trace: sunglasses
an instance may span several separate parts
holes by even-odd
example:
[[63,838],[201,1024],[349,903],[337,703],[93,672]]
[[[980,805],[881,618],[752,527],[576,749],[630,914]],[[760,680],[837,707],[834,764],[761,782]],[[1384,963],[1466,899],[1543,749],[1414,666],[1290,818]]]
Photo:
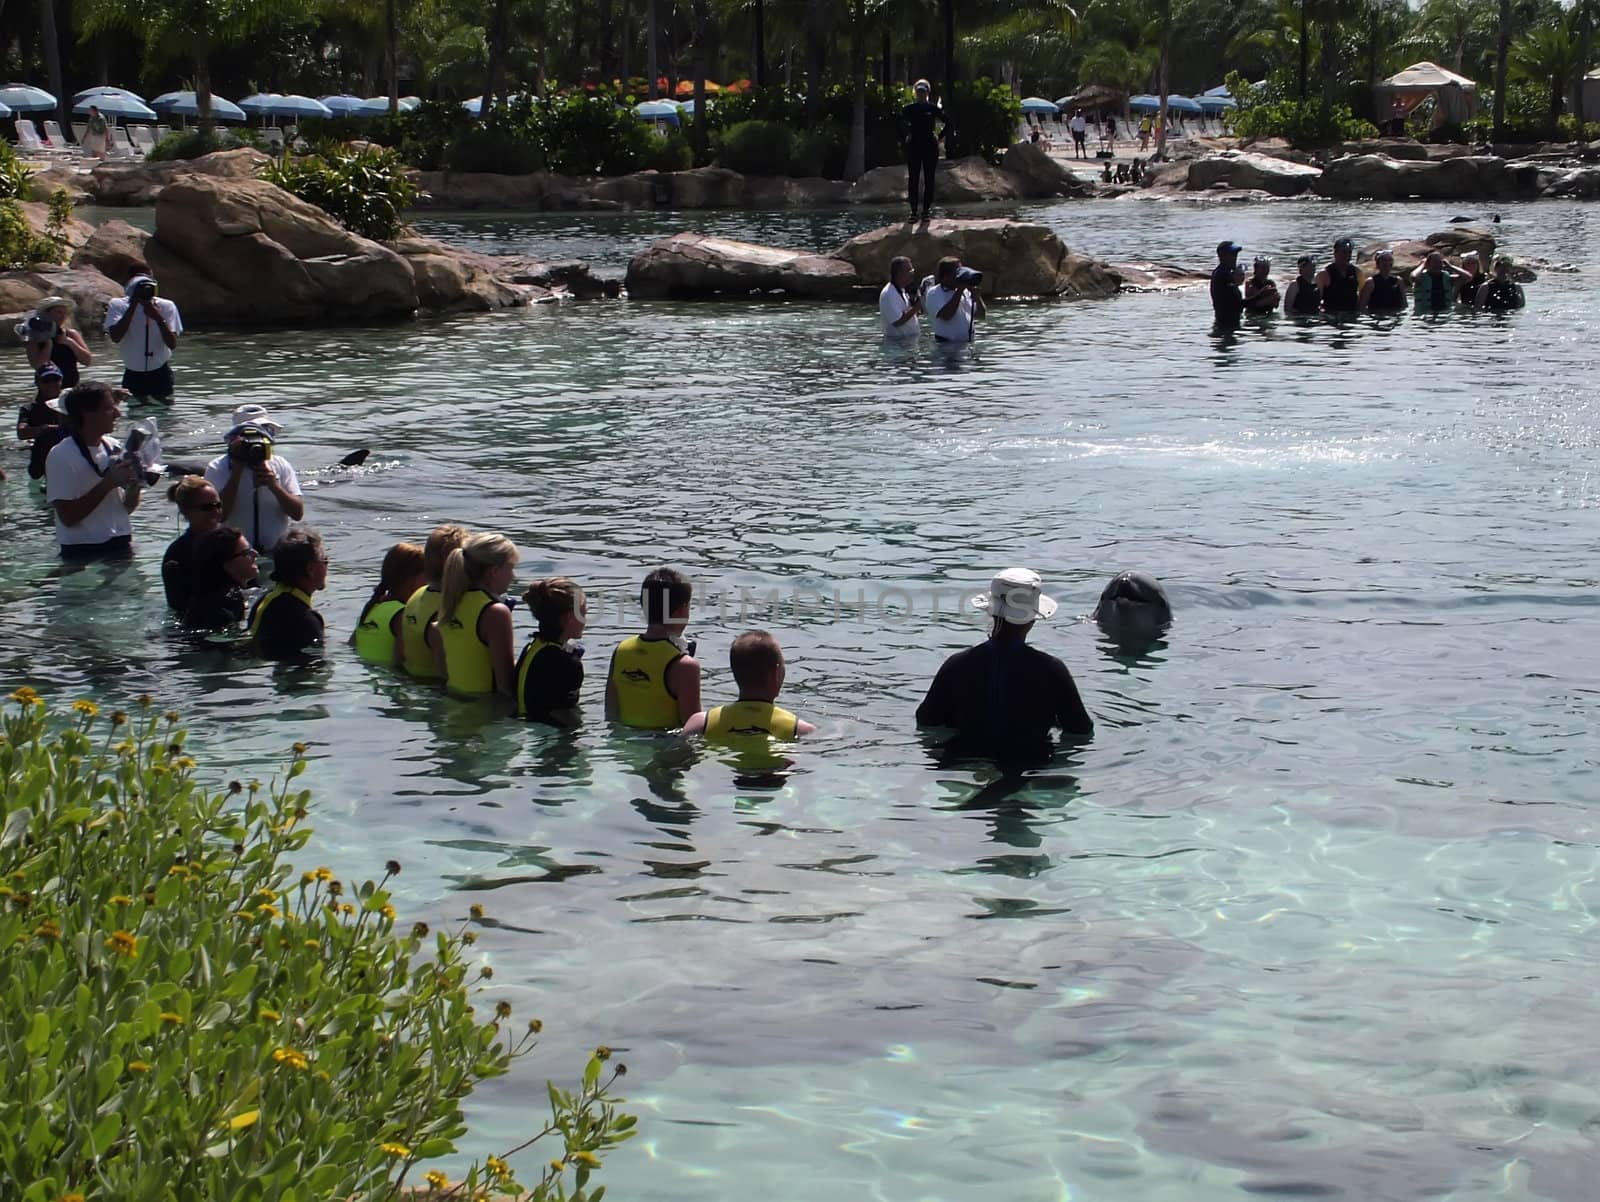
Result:
[[193,510],[219,512],[223,510],[223,505],[219,500],[209,502],[192,504],[186,507]]
[[257,551],[252,547],[246,545],[243,549],[237,550],[229,557],[229,561],[242,557],[248,557],[253,559],[257,557]]

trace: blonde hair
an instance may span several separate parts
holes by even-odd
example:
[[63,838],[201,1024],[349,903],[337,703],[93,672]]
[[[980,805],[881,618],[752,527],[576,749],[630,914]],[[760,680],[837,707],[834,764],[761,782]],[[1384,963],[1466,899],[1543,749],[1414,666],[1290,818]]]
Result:
[[441,582],[441,600],[439,621],[450,621],[469,589],[478,587],[486,570],[518,561],[516,546],[502,534],[480,533],[469,537],[463,545],[451,551],[445,562]]
[[189,474],[168,489],[167,496],[181,509],[190,506],[202,490],[213,487],[202,475]]
[[524,600],[538,624],[538,637],[547,642],[560,642],[563,621],[568,614],[576,613],[586,607],[586,597],[583,588],[570,578],[556,577],[533,581],[525,591]]
[[434,528],[426,541],[423,553],[423,571],[429,583],[437,586],[441,581],[446,560],[451,552],[463,546],[471,535],[465,527],[455,524],[444,524]]
[[401,542],[390,548],[383,560],[380,579],[361,613],[358,623],[365,621],[373,607],[387,600],[408,601],[409,597],[401,594],[406,585],[424,572],[424,549],[416,544]]

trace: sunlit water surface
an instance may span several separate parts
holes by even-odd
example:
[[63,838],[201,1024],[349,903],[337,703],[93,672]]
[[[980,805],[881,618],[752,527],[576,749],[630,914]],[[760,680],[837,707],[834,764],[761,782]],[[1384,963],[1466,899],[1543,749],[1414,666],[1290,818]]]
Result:
[[[210,454],[234,404],[260,401],[276,413],[336,565],[323,606],[339,639],[347,634],[387,545],[448,519],[507,532],[523,550],[519,578],[560,571],[592,587],[587,726],[571,736],[497,719],[363,666],[341,645],[321,671],[280,674],[177,643],[159,606],[158,550],[177,528],[164,503],[140,511],[136,565],[63,574],[54,559],[46,507],[6,453],[0,654],[7,681],[123,705],[144,691],[186,712],[210,779],[275,771],[293,740],[311,743],[317,838],[306,858],[361,877],[398,858],[403,917],[452,922],[482,902],[496,998],[547,1022],[542,1051],[473,1099],[471,1154],[501,1150],[540,1119],[545,1073],[571,1077],[589,1045],[616,1046],[642,1133],[603,1172],[617,1199],[1210,1201],[1235,1198],[1590,1199],[1600,1158],[1600,1054],[1595,1041],[1597,588],[1600,271],[1596,209],[1549,204],[1502,209],[1505,246],[1577,269],[1544,275],[1523,313],[1253,326],[1215,335],[1203,294],[995,307],[972,360],[902,359],[879,348],[872,310],[774,302],[694,305],[593,302],[378,329],[188,335],[179,350],[181,397],[163,420],[170,456]],[[1009,791],[980,768],[939,767],[912,727],[912,709],[943,656],[981,636],[956,599],[1010,563],[1038,567],[1063,608],[1033,639],[1070,663],[1099,726],[1093,743]],[[787,764],[751,765],[603,725],[599,677],[611,646],[637,622],[627,594],[660,561],[690,569],[703,584],[695,622],[711,700],[732,697],[725,649],[740,628],[773,628],[791,657],[786,702],[823,727]],[[1338,236],[1420,236],[1461,210],[1424,206],[1109,204],[1025,209],[1104,258],[1204,261],[1226,235],[1287,264]],[[586,257],[612,273],[652,237],[689,227],[822,250],[883,217],[850,213],[428,218],[425,230],[495,250]],[[1107,576],[1129,566],[1161,575],[1179,611],[1169,642],[1143,657],[1121,657],[1082,620]],[[360,471],[321,470],[357,445],[374,449]],[[22,394],[16,351],[4,379]]]

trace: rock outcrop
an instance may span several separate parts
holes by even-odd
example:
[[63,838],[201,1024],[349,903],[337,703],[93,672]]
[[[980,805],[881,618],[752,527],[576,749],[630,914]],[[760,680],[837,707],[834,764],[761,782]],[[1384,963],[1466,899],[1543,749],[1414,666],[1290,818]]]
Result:
[[102,327],[108,303],[124,293],[119,285],[93,269],[39,267],[33,270],[0,272],[0,343],[13,346],[19,342],[14,333],[14,326],[44,298],[51,295],[62,295],[72,299],[75,307],[74,324],[91,335]]
[[1219,154],[1189,161],[1185,187],[1193,192],[1221,187],[1239,190],[1257,190],[1281,197],[1298,196],[1310,190],[1322,174],[1320,169],[1271,156],[1247,152],[1226,151]]
[[931,270],[940,257],[952,254],[985,273],[984,292],[990,296],[1108,296],[1119,290],[1122,279],[1109,265],[1072,253],[1048,227],[997,219],[981,220],[938,220],[922,225],[891,225],[860,235],[827,255],[761,246],[698,234],[677,234],[633,256],[625,281],[630,295],[641,298],[730,296],[775,291],[797,297],[836,299],[875,295],[887,277],[889,260],[904,254],[924,269]]
[[133,265],[147,262],[147,247],[151,237],[150,233],[121,220],[111,220],[98,227],[84,245],[77,250],[69,262],[73,268],[97,271],[117,282],[125,281]]
[[173,160],[132,164],[104,163],[94,168],[84,186],[96,203],[109,206],[146,206],[154,203],[168,186],[180,179],[192,176],[205,176],[219,179],[242,180],[252,179],[268,161],[267,156],[250,147],[211,153],[191,160]]
[[1540,195],[1546,184],[1544,169],[1534,164],[1511,162],[1495,156],[1467,156],[1450,159],[1422,161],[1399,161],[1383,155],[1354,155],[1332,160],[1316,182],[1315,189],[1322,196],[1340,199],[1398,200],[1417,198],[1433,200],[1512,199],[1533,199]]
[[[942,159],[937,163],[935,174],[935,194],[940,204],[1009,201],[1023,198],[1024,190],[1021,180],[993,166],[978,155],[954,160]],[[893,165],[876,168],[865,173],[850,186],[849,200],[851,204],[904,205],[907,191],[907,172],[905,166]]]
[[1093,186],[1081,178],[1042,148],[1029,142],[1021,142],[1008,148],[1002,160],[1001,170],[1019,182],[1024,196],[1031,199],[1058,197],[1084,198],[1094,194]]
[[1456,262],[1469,251],[1477,253],[1487,272],[1492,262],[1496,248],[1496,241],[1491,231],[1469,226],[1454,226],[1449,229],[1431,234],[1424,239],[1371,243],[1357,249],[1357,263],[1370,263],[1378,251],[1386,249],[1393,253],[1395,273],[1407,277],[1421,265],[1429,253],[1435,250],[1441,251],[1447,259]]

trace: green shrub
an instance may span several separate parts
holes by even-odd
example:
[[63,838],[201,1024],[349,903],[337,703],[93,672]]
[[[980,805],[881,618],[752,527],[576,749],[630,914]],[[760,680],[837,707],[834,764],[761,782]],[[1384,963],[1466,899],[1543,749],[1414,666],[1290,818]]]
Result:
[[1316,149],[1343,142],[1364,140],[1379,137],[1379,130],[1370,122],[1354,115],[1349,105],[1340,102],[1325,110],[1319,96],[1302,102],[1291,94],[1288,78],[1282,71],[1269,76],[1265,88],[1255,88],[1238,71],[1228,74],[1227,85],[1240,106],[1231,114],[1230,127],[1235,136],[1242,138],[1280,137],[1298,149]]
[[[146,698],[138,714],[101,717],[93,703],[79,700],[65,729],[50,730],[43,701],[20,688],[0,716],[0,1053],[8,1088],[0,1096],[0,1168],[10,1196],[23,1202],[222,1199],[390,1197],[415,1164],[452,1153],[464,1130],[460,1102],[478,1082],[501,1075],[530,1048],[539,1022],[514,1035],[506,1002],[480,1022],[470,1003],[490,989],[491,969],[468,960],[481,908],[451,933],[400,924],[385,885],[401,867],[391,861],[383,878],[347,888],[325,868],[294,874],[284,857],[306,846],[308,793],[291,785],[307,766],[299,747],[284,779],[274,787],[237,783],[212,796],[199,789],[176,714],[157,715]],[[624,1068],[607,1072],[604,1047],[590,1057],[577,1091],[551,1089],[552,1119],[533,1140],[554,1134],[562,1145],[526,1197],[565,1200],[567,1181],[583,1189],[602,1152],[630,1136],[634,1119],[617,1114],[607,1090]],[[520,1191],[508,1165],[494,1156],[468,1172],[463,1193]]]
[[746,175],[769,176],[788,174],[795,141],[794,130],[786,123],[767,120],[749,120],[728,127],[723,133],[718,159],[721,166]]
[[984,78],[971,82],[957,82],[954,96],[943,103],[950,122],[945,146],[946,156],[953,159],[977,154],[993,161],[1015,142],[1021,115],[1020,99],[1005,85]]
[[31,188],[30,181],[34,172],[19,159],[10,143],[0,138],[0,199],[27,200],[31,198]]
[[247,131],[237,131],[218,127],[209,137],[199,130],[175,131],[159,141],[146,154],[146,161],[191,160],[216,151],[250,147],[265,151],[269,148],[264,141]]
[[523,136],[491,126],[475,125],[456,136],[444,147],[440,163],[441,169],[458,172],[505,174],[526,174],[544,169],[545,159],[541,146]]
[[271,182],[324,210],[352,232],[377,241],[391,240],[404,229],[404,210],[416,199],[417,189],[395,151],[377,146],[354,151],[330,144],[312,154],[269,164],[263,175]]
[[527,106],[533,138],[542,147],[549,171],[572,175],[620,175],[643,169],[651,153],[654,133],[629,107],[620,106],[611,94],[599,91],[595,94],[579,93],[521,102]]
[[798,178],[828,176],[835,178],[842,174],[845,149],[836,130],[829,124],[820,129],[798,131],[793,136],[787,174]]
[[0,270],[17,270],[41,263],[58,263],[64,260],[64,241],[37,234],[28,221],[16,199],[0,199]]
[[653,134],[653,143],[646,155],[645,168],[664,172],[675,172],[689,169],[694,162],[693,150],[686,134],[680,129],[670,129],[663,134]]

